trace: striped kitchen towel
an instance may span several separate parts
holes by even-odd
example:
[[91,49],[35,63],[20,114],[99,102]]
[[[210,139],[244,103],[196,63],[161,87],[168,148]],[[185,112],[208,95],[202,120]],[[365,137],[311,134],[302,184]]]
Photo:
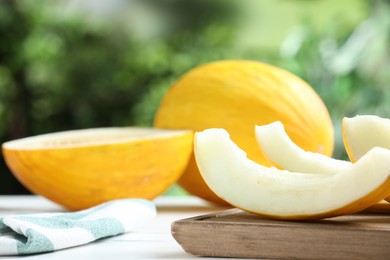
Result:
[[135,230],[146,224],[156,216],[156,209],[153,203],[149,201],[141,199],[121,199],[107,202],[89,209],[76,212],[64,213],[42,213],[26,215],[17,215],[0,217],[0,255],[23,255],[40,253],[53,251],[85,244],[101,238],[117,235]]

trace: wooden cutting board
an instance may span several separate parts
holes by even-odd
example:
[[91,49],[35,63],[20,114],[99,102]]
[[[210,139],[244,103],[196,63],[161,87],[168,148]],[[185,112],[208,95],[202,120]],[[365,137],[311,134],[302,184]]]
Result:
[[268,219],[236,209],[176,221],[172,223],[172,235],[187,253],[197,256],[278,259],[390,259],[390,215],[370,213],[361,213],[316,221],[285,221]]

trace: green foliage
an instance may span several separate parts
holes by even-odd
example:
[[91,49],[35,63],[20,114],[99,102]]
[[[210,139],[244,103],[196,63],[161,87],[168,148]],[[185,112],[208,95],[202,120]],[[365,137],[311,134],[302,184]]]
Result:
[[389,51],[390,45],[390,4],[386,1],[373,1],[371,16],[362,22],[350,32],[342,32],[338,30],[341,20],[336,20],[328,25],[328,30],[322,33],[316,32],[309,22],[292,31],[282,46],[280,56],[275,63],[289,70],[305,79],[320,95],[329,109],[335,128],[335,134],[336,140],[334,157],[348,159],[343,145],[341,133],[341,121],[344,116],[353,116],[359,114],[374,114],[384,117],[390,117],[390,87],[388,83],[390,79],[390,55]]

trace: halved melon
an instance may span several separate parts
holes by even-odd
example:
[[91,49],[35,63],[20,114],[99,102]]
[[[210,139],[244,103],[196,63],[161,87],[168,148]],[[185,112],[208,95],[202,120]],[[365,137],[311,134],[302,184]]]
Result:
[[193,136],[192,131],[184,130],[161,130],[149,128],[129,128],[105,128],[70,131],[36,136],[8,142],[3,144],[3,153],[7,164],[16,177],[30,190],[66,207],[73,210],[88,208],[106,201],[121,198],[140,198],[151,199],[163,193],[180,177],[187,165],[192,152]]
[[350,118],[345,117],[342,121],[342,132],[344,144],[349,157],[352,162],[356,161],[372,148],[375,147],[381,147],[385,148],[390,149],[390,119],[382,118],[378,116],[372,115],[360,115]]
[[301,173],[285,171],[260,165],[248,159],[245,152],[238,147],[232,140],[225,129],[209,129],[195,134],[195,157],[201,174],[206,183],[213,192],[221,198],[231,204],[246,211],[271,218],[299,220],[306,219],[317,219],[353,213],[364,209],[385,198],[390,191],[390,151],[382,148],[374,148],[364,156],[356,163],[352,164],[336,174]]
[[291,171],[306,173],[314,173],[333,174],[338,172],[351,164],[350,162],[334,159],[325,155],[304,150],[294,143],[289,137],[285,130],[283,124],[279,121],[277,121],[272,123],[255,127],[255,132],[257,141],[264,156],[274,165],[281,169],[285,169]]

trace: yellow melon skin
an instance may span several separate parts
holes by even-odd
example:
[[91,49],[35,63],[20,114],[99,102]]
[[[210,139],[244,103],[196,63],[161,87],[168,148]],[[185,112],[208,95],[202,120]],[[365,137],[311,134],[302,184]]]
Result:
[[[224,128],[230,133],[233,141],[246,152],[251,160],[266,166],[272,165],[262,154],[259,150],[253,130],[256,125],[263,125],[276,121],[280,121],[284,124],[286,131],[293,141],[303,149],[308,151],[321,153],[328,156],[332,155],[334,145],[333,126],[327,109],[320,97],[309,85],[295,75],[274,66],[252,61],[231,60],[211,63],[195,68],[186,74],[173,85],[164,98],[155,116],[154,126],[158,128],[203,130],[209,128]],[[206,185],[199,172],[193,155],[184,175],[179,179],[179,184],[191,193],[207,200],[224,204]]]
[[133,140],[76,147],[57,147],[27,149],[3,146],[3,153],[7,164],[19,181],[32,192],[43,196],[71,210],[78,210],[88,208],[106,201],[122,198],[137,198],[152,199],[166,191],[179,178],[186,166],[192,152],[193,131],[186,131],[164,138],[137,138]]

